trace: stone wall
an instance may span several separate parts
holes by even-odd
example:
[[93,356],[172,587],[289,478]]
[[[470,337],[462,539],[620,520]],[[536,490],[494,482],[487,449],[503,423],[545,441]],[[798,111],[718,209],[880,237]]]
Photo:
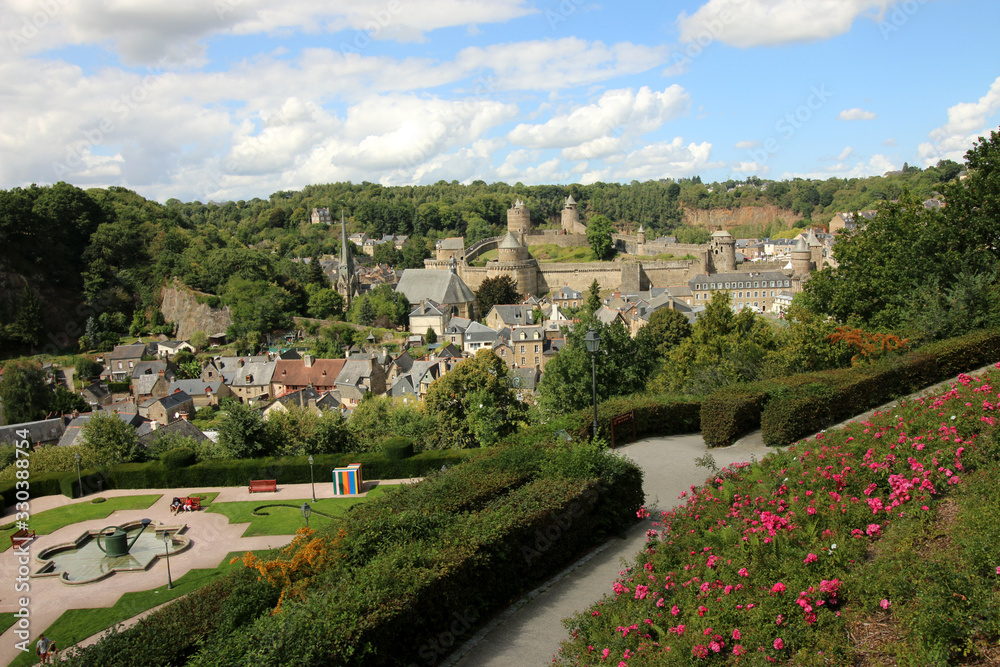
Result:
[[199,304],[196,298],[199,294],[176,281],[172,285],[163,288],[161,310],[166,320],[174,322],[177,326],[176,338],[180,340],[188,339],[196,331],[202,331],[208,335],[225,331],[232,322],[231,312],[227,305],[220,308],[212,308],[206,304]]
[[545,230],[545,232],[554,232],[556,233],[533,234],[526,237],[526,242],[529,247],[548,244],[556,245],[560,247],[587,247],[589,244],[584,234],[564,234],[558,233],[558,230]]

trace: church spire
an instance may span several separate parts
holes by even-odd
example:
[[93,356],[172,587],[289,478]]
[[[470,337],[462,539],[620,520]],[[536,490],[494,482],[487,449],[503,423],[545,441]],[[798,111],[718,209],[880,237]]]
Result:
[[343,209],[341,210],[341,243],[337,282],[337,290],[344,297],[345,303],[345,307],[349,307],[353,297],[357,292],[357,280],[355,274],[355,269],[347,233]]

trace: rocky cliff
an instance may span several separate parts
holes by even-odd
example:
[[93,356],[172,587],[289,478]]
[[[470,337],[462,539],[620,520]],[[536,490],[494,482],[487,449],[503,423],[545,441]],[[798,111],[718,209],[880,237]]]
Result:
[[225,331],[232,321],[229,307],[213,308],[205,303],[198,303],[198,296],[205,297],[209,296],[190,289],[175,280],[174,283],[163,288],[161,310],[166,320],[176,323],[177,327],[176,339],[187,339],[196,331],[201,331],[208,335]]
[[748,225],[766,225],[780,218],[788,228],[797,221],[802,219],[802,215],[794,213],[790,210],[771,205],[764,206],[746,206],[734,208],[704,209],[697,209],[683,208],[683,222],[688,225],[702,227],[712,231],[724,229],[728,230],[737,227]]

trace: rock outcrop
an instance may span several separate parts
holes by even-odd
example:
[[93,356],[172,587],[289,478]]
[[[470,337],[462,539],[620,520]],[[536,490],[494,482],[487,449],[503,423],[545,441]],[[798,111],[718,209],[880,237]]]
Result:
[[207,303],[199,303],[198,299],[212,298],[210,295],[194,291],[175,280],[172,284],[163,288],[161,310],[166,320],[174,322],[177,326],[176,338],[182,340],[188,339],[195,331],[201,331],[208,335],[225,331],[232,322],[231,312],[228,306],[213,308]]
[[727,230],[746,225],[765,225],[780,219],[789,227],[804,217],[798,213],[772,205],[765,206],[743,206],[734,208],[700,209],[683,208],[683,222],[688,225],[706,228],[710,231]]

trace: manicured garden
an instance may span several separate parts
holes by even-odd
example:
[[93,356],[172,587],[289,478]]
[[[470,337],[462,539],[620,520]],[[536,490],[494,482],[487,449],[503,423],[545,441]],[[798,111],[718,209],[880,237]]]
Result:
[[[152,506],[161,497],[160,494],[125,496],[105,499],[95,503],[97,497],[73,504],[40,512],[31,516],[31,528],[39,535],[46,535],[66,526],[85,521],[104,518],[116,511],[142,509]],[[10,537],[17,529],[13,523],[0,527],[0,554],[11,546]]]
[[942,395],[903,402],[888,412],[800,442],[753,465],[745,464],[718,471],[703,485],[682,494],[686,502],[675,511],[663,512],[647,535],[647,547],[612,585],[606,598],[566,622],[573,636],[562,645],[558,665],[616,664],[620,667],[684,664],[906,665],[997,664],[1000,654],[1000,478],[997,421],[999,372],[976,378],[964,376]]

